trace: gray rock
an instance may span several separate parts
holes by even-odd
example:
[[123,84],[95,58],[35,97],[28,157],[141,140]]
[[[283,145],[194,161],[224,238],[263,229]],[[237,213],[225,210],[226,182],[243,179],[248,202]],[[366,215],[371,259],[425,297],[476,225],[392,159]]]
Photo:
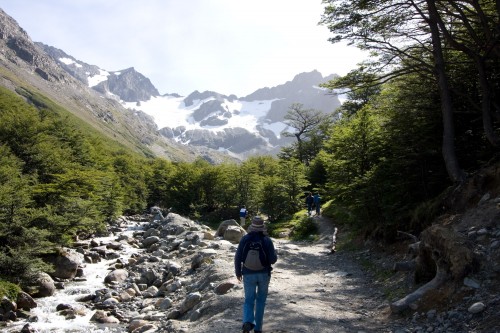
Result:
[[108,313],[102,310],[97,310],[91,318],[90,321],[93,322],[108,324],[113,323],[119,323],[120,321],[115,317],[111,315],[108,315]]
[[36,294],[33,296],[38,297],[44,297],[51,296],[55,293],[56,288],[53,280],[47,273],[41,272],[37,274],[37,275],[34,282],[35,283],[35,287],[37,290]]
[[480,302],[477,302],[473,304],[468,308],[468,312],[474,314],[476,314],[482,312],[486,307],[484,303]]
[[196,305],[202,300],[202,296],[199,292],[196,292],[188,294],[180,306],[179,310],[181,313],[185,313],[191,309]]
[[160,238],[157,236],[151,236],[147,238],[145,238],[142,242],[142,243],[144,246],[144,247],[148,248],[152,245],[160,241]]
[[157,306],[160,310],[164,310],[168,309],[172,307],[173,302],[170,298],[166,297],[164,299],[160,300]]
[[37,307],[37,304],[31,296],[25,292],[21,291],[18,295],[17,298],[17,306],[19,309],[23,309],[28,311],[33,308]]
[[116,269],[108,274],[105,278],[104,281],[106,283],[120,283],[126,280],[129,274],[127,270],[123,269]]
[[148,298],[152,298],[157,296],[158,292],[158,288],[154,286],[152,286],[150,287],[142,293],[143,297]]
[[215,237],[224,237],[226,230],[229,226],[235,226],[239,227],[240,226],[236,220],[233,219],[222,221],[218,228],[215,234]]
[[465,286],[467,286],[471,288],[478,289],[480,288],[480,283],[475,280],[471,278],[466,277],[465,279],[464,277],[464,282],[463,282]]
[[245,230],[239,226],[235,226],[229,225],[226,229],[223,236],[224,240],[226,240],[232,243],[239,243],[240,239],[246,234]]

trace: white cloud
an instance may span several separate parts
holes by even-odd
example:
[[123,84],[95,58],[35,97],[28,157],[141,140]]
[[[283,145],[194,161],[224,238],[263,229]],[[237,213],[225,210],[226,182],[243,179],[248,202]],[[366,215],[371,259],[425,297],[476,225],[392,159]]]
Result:
[[323,10],[321,0],[255,0],[246,2],[230,0],[147,0],[143,1],[129,0],[53,0],[49,1],[31,0],[0,0],[0,7],[8,14],[14,17],[33,39],[61,49],[78,59],[110,71],[133,67],[151,80],[161,93],[178,93],[186,95],[195,90],[210,90],[225,94],[246,95],[261,87],[278,85],[290,80],[297,74],[317,69],[324,75],[335,73],[344,74],[363,58],[361,51],[341,45],[333,45],[327,40],[330,36],[326,27],[318,25]]

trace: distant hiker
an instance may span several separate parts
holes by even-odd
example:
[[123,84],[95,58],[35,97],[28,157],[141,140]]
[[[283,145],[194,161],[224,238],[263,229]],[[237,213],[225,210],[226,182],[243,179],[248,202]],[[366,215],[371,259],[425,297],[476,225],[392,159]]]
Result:
[[312,206],[314,202],[314,198],[313,197],[312,192],[309,192],[309,193],[306,198],[306,203],[308,212],[308,216],[311,216]]
[[321,198],[318,191],[316,193],[313,198],[316,211],[316,215],[319,216],[320,216],[320,208]]
[[239,213],[240,219],[240,224],[242,227],[244,226],[246,222],[246,218],[248,214],[248,212],[246,208],[246,206],[242,206]]
[[272,241],[269,237],[265,235],[265,228],[263,219],[259,216],[255,216],[252,220],[252,224],[248,227],[248,233],[240,241],[235,256],[235,273],[239,282],[243,281],[245,298],[243,310],[243,333],[249,333],[253,328],[255,333],[261,333],[263,324],[264,311],[268,292],[268,288],[271,276],[272,266],[277,260],[277,255]]

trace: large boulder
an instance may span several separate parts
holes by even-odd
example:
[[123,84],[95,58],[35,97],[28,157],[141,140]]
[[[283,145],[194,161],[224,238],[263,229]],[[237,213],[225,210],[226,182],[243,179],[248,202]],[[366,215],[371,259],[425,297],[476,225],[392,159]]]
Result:
[[18,308],[28,311],[33,308],[37,307],[37,304],[30,295],[25,292],[22,291],[18,294],[17,299],[17,304]]
[[112,271],[105,277],[104,282],[107,283],[120,283],[126,280],[127,279],[129,274],[127,270],[123,269],[117,269],[113,271]]
[[83,256],[79,253],[72,251],[63,251],[56,257],[54,263],[55,271],[53,274],[54,277],[62,279],[71,279],[75,278],[79,266],[83,260]]
[[54,293],[56,289],[54,282],[50,275],[44,272],[39,272],[36,276],[32,284],[35,290],[34,297],[45,297],[52,296]]
[[237,221],[233,219],[229,219],[231,220],[226,220],[222,222],[221,223],[218,228],[215,234],[215,237],[224,237],[226,230],[229,226],[235,226],[239,227],[239,225]]
[[232,243],[239,243],[240,239],[246,234],[245,230],[239,226],[232,226],[232,225],[227,227],[225,231],[223,236],[224,240],[226,240]]

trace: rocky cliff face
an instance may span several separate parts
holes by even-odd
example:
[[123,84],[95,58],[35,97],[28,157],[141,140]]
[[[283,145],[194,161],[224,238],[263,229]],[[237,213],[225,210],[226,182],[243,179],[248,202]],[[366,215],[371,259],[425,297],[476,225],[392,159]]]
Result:
[[118,96],[119,100],[127,102],[142,101],[148,100],[154,96],[159,96],[159,92],[153,85],[150,80],[140,73],[136,71],[133,67],[119,71],[106,71],[101,69],[95,65],[90,65],[82,61],[76,59],[72,56],[57,48],[38,42],[35,44],[45,51],[56,63],[72,76],[84,84],[105,95],[110,96]]
[[324,78],[321,73],[315,70],[311,72],[298,74],[293,79],[293,80],[272,88],[262,88],[243,98],[244,101],[267,100],[275,100],[272,104],[271,108],[268,113],[267,118],[273,121],[282,121],[292,103],[302,103],[306,109],[313,109],[320,110],[326,113],[332,113],[340,104],[337,96],[328,94],[326,90],[318,88],[319,84],[327,82],[335,78],[335,75],[330,75]]
[[54,82],[62,82],[71,81],[71,77],[63,71],[53,62],[51,58],[35,45],[27,34],[17,23],[17,22],[0,9],[0,43],[1,47],[0,52],[2,63],[16,66],[26,71],[34,73],[44,80]]
[[110,93],[119,96],[122,101],[129,102],[149,100],[152,96],[159,96],[159,92],[152,84],[149,79],[144,76],[132,67],[122,71],[116,72],[111,72],[106,81],[101,82],[92,88],[104,94],[108,94]]

